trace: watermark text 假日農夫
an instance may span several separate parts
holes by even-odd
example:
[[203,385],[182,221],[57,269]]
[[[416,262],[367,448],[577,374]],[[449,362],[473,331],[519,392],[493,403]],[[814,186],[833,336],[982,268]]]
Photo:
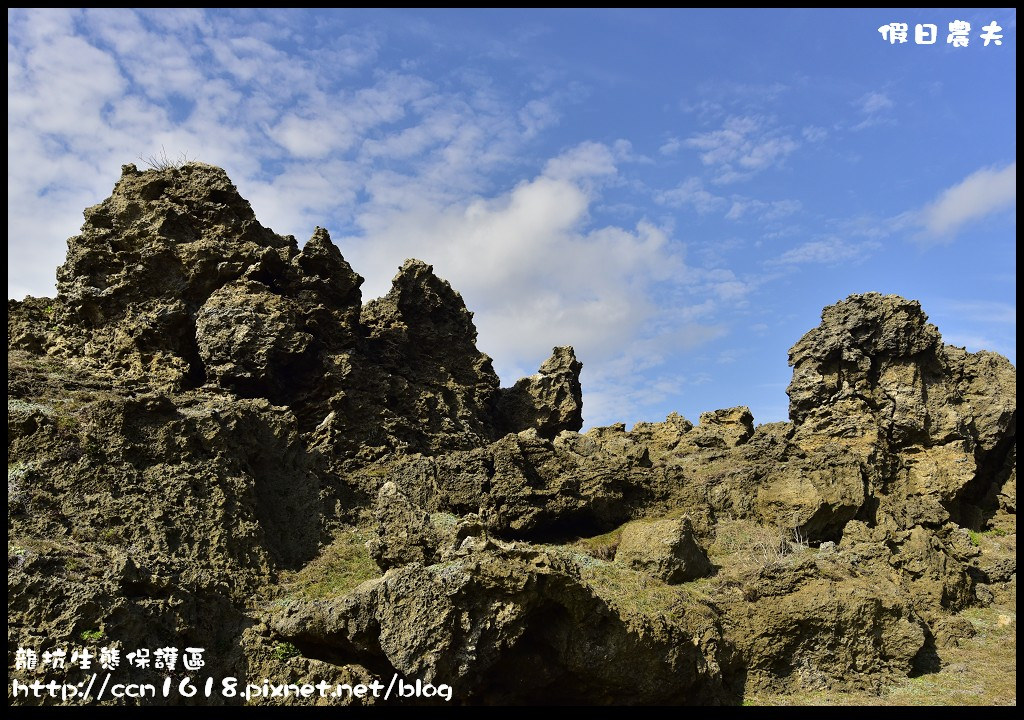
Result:
[[[908,23],[900,22],[891,22],[880,26],[877,30],[881,35],[882,39],[892,45],[906,44],[912,40],[915,45],[938,45],[941,37],[938,24],[920,23],[914,25],[912,34]],[[946,23],[948,31],[942,32],[945,36],[945,44],[955,48],[965,48],[970,47],[972,27],[970,22],[957,19]],[[994,46],[1001,46],[1003,41],[1003,28],[994,21],[982,27],[977,39],[983,41],[983,47]]]

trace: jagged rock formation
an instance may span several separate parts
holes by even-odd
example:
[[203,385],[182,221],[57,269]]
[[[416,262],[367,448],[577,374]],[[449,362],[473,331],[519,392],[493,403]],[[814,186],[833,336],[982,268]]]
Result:
[[995,495],[1008,477],[1007,457],[1015,443],[1015,371],[1003,357],[990,352],[968,353],[960,348],[942,345],[938,330],[929,323],[917,302],[870,292],[825,309],[822,326],[806,334],[789,352],[795,375],[789,388],[791,416],[797,429],[797,442],[804,446],[831,443],[851,449],[868,466],[885,470],[868,472],[868,492],[879,506],[872,509],[876,521],[890,520],[902,529],[920,525],[938,527],[951,520],[974,526],[996,511]]
[[[9,648],[81,644],[83,636],[126,647],[204,646],[210,675],[353,683],[393,674],[454,687],[454,702],[729,703],[751,688],[874,687],[927,664],[971,629],[953,612],[1015,594],[1015,368],[1001,356],[946,346],[917,303],[893,295],[859,294],[824,309],[821,323],[791,349],[790,422],[756,426],[745,406],[702,413],[697,426],[673,413],[663,422],[594,428],[582,434],[581,364],[570,347],[558,347],[535,375],[502,390],[461,297],[424,262],[408,260],[387,295],[363,305],[359,278],[321,227],[304,246],[264,228],[221,169],[193,162],[178,169],[142,172],[126,165],[110,199],[90,209],[58,275],[58,297],[9,302]],[[154,668],[125,668],[121,682],[161,682]],[[225,697],[177,702],[238,702]]]
[[552,356],[541,365],[538,373],[532,377],[520,379],[513,387],[502,391],[499,397],[498,404],[502,431],[514,433],[533,428],[542,436],[551,439],[564,430],[576,432],[582,428],[582,390],[579,380],[582,364],[576,358],[572,347],[554,347]]

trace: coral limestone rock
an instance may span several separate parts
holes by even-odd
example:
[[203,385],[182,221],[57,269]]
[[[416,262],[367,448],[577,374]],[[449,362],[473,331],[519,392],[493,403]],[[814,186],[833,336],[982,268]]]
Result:
[[[70,239],[55,299],[28,298],[8,304],[8,646],[79,648],[87,637],[125,648],[206,647],[204,675],[260,683],[265,678],[356,684],[399,675],[409,681],[451,684],[451,704],[552,703],[735,703],[754,690],[872,689],[921,670],[975,630],[959,611],[1016,598],[1016,373],[1000,355],[947,346],[918,303],[895,295],[855,294],[823,310],[821,323],[792,346],[789,421],[757,425],[746,406],[704,412],[697,426],[674,412],[663,421],[583,429],[581,363],[570,346],[556,347],[536,374],[502,390],[462,297],[424,261],[406,260],[385,296],[363,304],[362,281],[322,227],[303,246],[262,226],[222,169],[199,163],[143,172],[127,165],[108,200],[86,210],[82,233]],[[117,681],[163,684],[163,669],[122,667]],[[39,675],[16,666],[8,677],[31,683]],[[312,704],[317,700],[291,697],[260,702]],[[237,702],[215,694],[203,703]]]
[[583,423],[582,409],[583,405],[581,384],[578,378],[583,365],[576,359],[573,347],[554,347],[552,356],[543,363],[536,375],[519,380],[513,387],[502,391],[499,401],[498,411],[502,428],[509,432],[518,432],[533,427],[542,437],[553,438],[561,431],[579,431]]

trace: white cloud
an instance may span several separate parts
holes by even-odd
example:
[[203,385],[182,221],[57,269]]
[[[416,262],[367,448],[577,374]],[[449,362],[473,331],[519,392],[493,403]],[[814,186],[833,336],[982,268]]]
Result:
[[318,113],[315,117],[303,118],[293,114],[286,115],[270,131],[270,136],[287,150],[290,155],[303,159],[313,159],[322,158],[334,152],[348,150],[356,142],[357,134],[349,127],[344,118],[331,119]]
[[727,210],[723,218],[733,221],[744,219],[765,222],[778,220],[798,212],[803,207],[799,201],[790,199],[771,201],[763,201],[736,194],[731,195],[728,199],[708,191],[698,177],[691,177],[681,183],[675,188],[655,194],[654,199],[660,204],[675,208],[692,207],[700,216]]
[[737,195],[733,195],[731,207],[725,217],[730,220],[753,219],[764,222],[778,220],[798,212],[802,208],[802,204],[797,200],[762,201]]
[[543,173],[494,198],[475,198],[446,205],[434,202],[366,206],[357,218],[365,233],[342,241],[347,256],[367,276],[366,297],[385,293],[392,273],[406,257],[419,257],[433,264],[437,273],[457,287],[477,314],[483,348],[508,364],[522,364],[524,358],[543,358],[555,343],[570,343],[586,349],[594,358],[620,350],[630,334],[655,312],[649,294],[651,283],[686,278],[686,266],[662,230],[645,221],[630,230],[613,226],[586,229],[588,214],[594,197],[586,182],[588,176],[615,173],[609,148],[586,142],[549,161]]
[[681,102],[679,107],[685,112],[695,114],[702,120],[718,119],[730,113],[734,114],[758,112],[763,108],[776,102],[784,95],[791,90],[790,86],[777,82],[761,84],[740,83],[718,77],[700,83],[697,91],[702,99],[694,101],[690,100]]
[[725,120],[722,129],[698,134],[686,139],[685,145],[699,150],[702,164],[715,168],[715,181],[722,184],[746,179],[761,171],[780,163],[799,146],[797,142],[777,129],[768,128],[768,119],[759,115],[745,116],[731,116]]
[[870,91],[859,98],[853,103],[864,117],[858,124],[854,125],[852,129],[857,131],[881,124],[888,124],[894,122],[889,111],[896,107],[894,102],[886,93],[875,91]]
[[675,154],[685,146],[682,140],[676,137],[672,137],[659,147],[659,152],[663,155],[670,156]]
[[875,114],[881,111],[894,107],[894,102],[884,93],[872,91],[867,93],[860,98],[857,103],[862,113],[869,115]]
[[965,223],[980,219],[990,214],[1015,206],[1016,198],[1016,162],[1001,168],[983,168],[973,173],[959,183],[943,191],[937,199],[919,212],[918,219],[930,241],[949,240]]
[[[671,240],[664,229],[644,220],[630,228],[611,225],[593,226],[589,214],[601,195],[593,179],[614,176],[617,170],[613,156],[629,156],[627,151],[585,142],[548,161],[542,173],[492,197],[477,196],[446,203],[435,199],[414,203],[408,198],[422,195],[405,188],[401,204],[370,203],[361,207],[357,220],[363,232],[338,239],[345,255],[366,278],[364,298],[384,294],[397,267],[409,256],[430,261],[438,275],[450,281],[476,315],[480,348],[494,357],[495,366],[505,383],[534,371],[555,344],[573,344],[584,363],[587,424],[609,422],[622,417],[625,406],[640,408],[654,392],[663,398],[675,381],[660,366],[723,333],[725,329],[714,321],[721,306],[742,303],[752,288],[728,269],[692,268],[683,258],[683,246]],[[648,374],[621,375],[625,366]]]
[[992,350],[1005,356],[1012,362],[1016,363],[1016,303],[987,300],[958,300],[939,297],[930,299],[926,305],[931,321],[942,330],[944,343],[966,347],[972,352],[980,350]]
[[827,129],[818,126],[810,125],[812,126],[807,126],[802,129],[802,135],[807,142],[815,143],[820,142],[826,139],[828,135]]
[[[722,306],[743,304],[752,285],[726,268],[696,268],[684,262],[684,247],[667,228],[634,214],[628,225],[594,221],[593,215],[606,212],[606,189],[631,182],[619,170],[626,163],[650,163],[626,141],[577,143],[556,156],[538,155],[530,141],[559,122],[561,103],[577,101],[546,86],[514,101],[498,92],[487,74],[471,68],[441,78],[425,60],[382,62],[384,36],[358,29],[332,34],[330,43],[306,36],[288,12],[253,22],[247,15],[189,10],[160,12],[90,9],[82,11],[12,10],[9,14],[8,233],[9,295],[53,294],[54,268],[64,260],[65,239],[80,227],[82,209],[107,197],[121,164],[165,150],[225,167],[264,225],[304,239],[317,223],[331,227],[346,257],[367,280],[364,298],[384,293],[396,268],[408,257],[422,257],[462,292],[480,327],[480,347],[493,355],[506,384],[534,370],[556,344],[574,344],[585,364],[588,422],[615,420],[624,404],[643,404],[688,382],[658,366],[726,332],[717,318]],[[781,160],[793,142],[758,122],[733,147],[708,147],[717,171],[755,172]],[[707,192],[698,183],[667,192],[663,202],[727,210],[729,201]],[[644,369],[644,377],[617,374],[625,368]]]
[[543,174],[550,178],[569,180],[606,175],[616,174],[615,158],[613,151],[604,144],[589,141],[580,144],[560,155],[548,161]]
[[559,114],[555,107],[549,102],[538,100],[531,100],[519,111],[518,118],[523,128],[525,137],[530,138],[535,136],[541,131],[556,124],[559,119]]
[[705,189],[700,179],[696,177],[691,177],[681,183],[677,187],[657,194],[655,198],[658,203],[673,207],[691,206],[699,214],[703,215],[724,209],[728,204],[725,198],[717,196]]
[[810,241],[787,251],[771,263],[780,265],[815,264],[835,265],[863,260],[872,252],[881,246],[876,241],[866,241],[858,243],[848,242],[836,237],[830,237],[820,240]]

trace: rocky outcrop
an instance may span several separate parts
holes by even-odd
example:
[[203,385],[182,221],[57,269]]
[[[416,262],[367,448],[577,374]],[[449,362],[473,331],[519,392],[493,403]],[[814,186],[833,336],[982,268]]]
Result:
[[107,201],[87,209],[81,235],[69,239],[67,262],[57,270],[56,345],[72,356],[83,356],[137,375],[146,375],[174,390],[202,383],[203,371],[195,348],[195,314],[215,290],[241,277],[250,267],[284,265],[299,252],[294,238],[277,235],[257,222],[253,211],[220,168],[192,162],[182,168],[158,172],[140,172],[132,165],[124,166],[122,176]]
[[926,526],[937,527],[951,520],[974,526],[996,513],[998,493],[1009,477],[1005,459],[1015,446],[1015,370],[1005,358],[989,352],[971,353],[941,343],[941,336],[915,301],[872,293],[852,297],[823,310],[822,325],[806,334],[789,352],[794,374],[789,388],[791,417],[797,430],[797,443],[805,448],[831,444],[851,448],[868,466],[869,491],[878,504],[870,510],[877,522],[888,516],[900,527]]
[[[502,390],[461,296],[420,260],[405,261],[386,296],[363,304],[360,279],[322,227],[303,246],[262,226],[221,169],[194,163],[156,172],[126,166],[110,198],[91,209],[58,274],[58,297],[9,301],[8,647],[76,644],[85,636],[132,647],[211,646],[206,671],[215,676],[361,682],[392,675],[452,685],[457,703],[732,703],[752,689],[871,688],[922,669],[972,630],[958,611],[1015,597],[1015,368],[1001,356],[946,346],[917,303],[893,295],[857,294],[824,309],[821,323],[791,348],[790,422],[757,425],[745,406],[702,412],[696,425],[673,412],[665,421],[582,429],[581,365],[571,347],[557,347],[536,374]],[[162,683],[157,670],[135,668],[123,681]]]
[[393,672],[430,683],[452,685],[455,696],[469,703],[576,703],[599,704],[668,703],[697,704],[724,700],[725,692],[716,659],[719,640],[714,610],[696,601],[679,602],[676,612],[659,614],[654,618],[638,617],[617,607],[615,596],[588,576],[572,559],[544,552],[511,550],[472,555],[464,559],[430,567],[414,564],[390,571],[383,578],[363,584],[350,595],[323,603],[295,603],[274,618],[272,628],[312,657],[338,652],[361,658],[387,676]]
[[427,513],[409,501],[393,482],[388,482],[380,489],[374,508],[374,516],[376,521],[375,536],[367,545],[370,555],[381,569],[386,570],[391,568],[416,563],[429,566],[440,559],[439,551],[440,539]]
[[881,574],[866,583],[848,557],[833,553],[819,557],[803,556],[789,562],[770,565],[755,576],[744,581],[738,591],[722,595],[726,621],[725,635],[745,669],[748,688],[794,687],[809,690],[840,686],[876,688],[896,677],[904,677],[913,670],[915,659],[926,645],[928,629],[901,588]]
[[361,320],[366,338],[360,356],[363,377],[376,391],[373,395],[357,392],[362,405],[372,404],[372,416],[359,419],[374,425],[392,438],[388,444],[394,449],[429,452],[438,450],[474,447],[494,438],[493,406],[499,383],[489,357],[476,349],[476,329],[460,295],[434,274],[430,265],[410,259],[400,269],[388,294],[365,305]]
[[196,320],[196,338],[199,355],[208,378],[216,385],[232,389],[246,396],[258,395],[262,392],[278,395],[285,391],[293,378],[302,374],[301,364],[310,362],[314,341],[311,333],[299,331],[296,314],[290,302],[270,291],[268,287],[255,281],[239,280],[216,290],[199,309]]
[[555,347],[551,356],[541,366],[538,373],[532,377],[519,380],[513,387],[502,391],[498,400],[499,426],[505,431],[514,433],[533,428],[542,436],[551,439],[563,431],[579,431],[583,425],[582,406],[582,389],[578,378],[583,365],[577,360],[572,347]]
[[127,164],[111,198],[87,210],[81,234],[69,240],[68,260],[58,271],[58,298],[44,306],[15,304],[19,319],[9,330],[14,348],[88,360],[175,393],[206,384],[247,397],[263,397],[292,408],[305,431],[320,428],[317,444],[348,459],[372,460],[394,451],[429,452],[477,447],[507,432],[533,428],[546,435],[581,427],[580,365],[570,348],[560,348],[543,366],[539,375],[501,393],[490,359],[476,349],[476,330],[461,297],[424,262],[409,260],[401,267],[388,294],[363,306],[359,289],[361,282],[323,228],[318,228],[300,252],[294,236],[281,236],[262,226],[222,169],[193,162],[179,168],[142,172]]

